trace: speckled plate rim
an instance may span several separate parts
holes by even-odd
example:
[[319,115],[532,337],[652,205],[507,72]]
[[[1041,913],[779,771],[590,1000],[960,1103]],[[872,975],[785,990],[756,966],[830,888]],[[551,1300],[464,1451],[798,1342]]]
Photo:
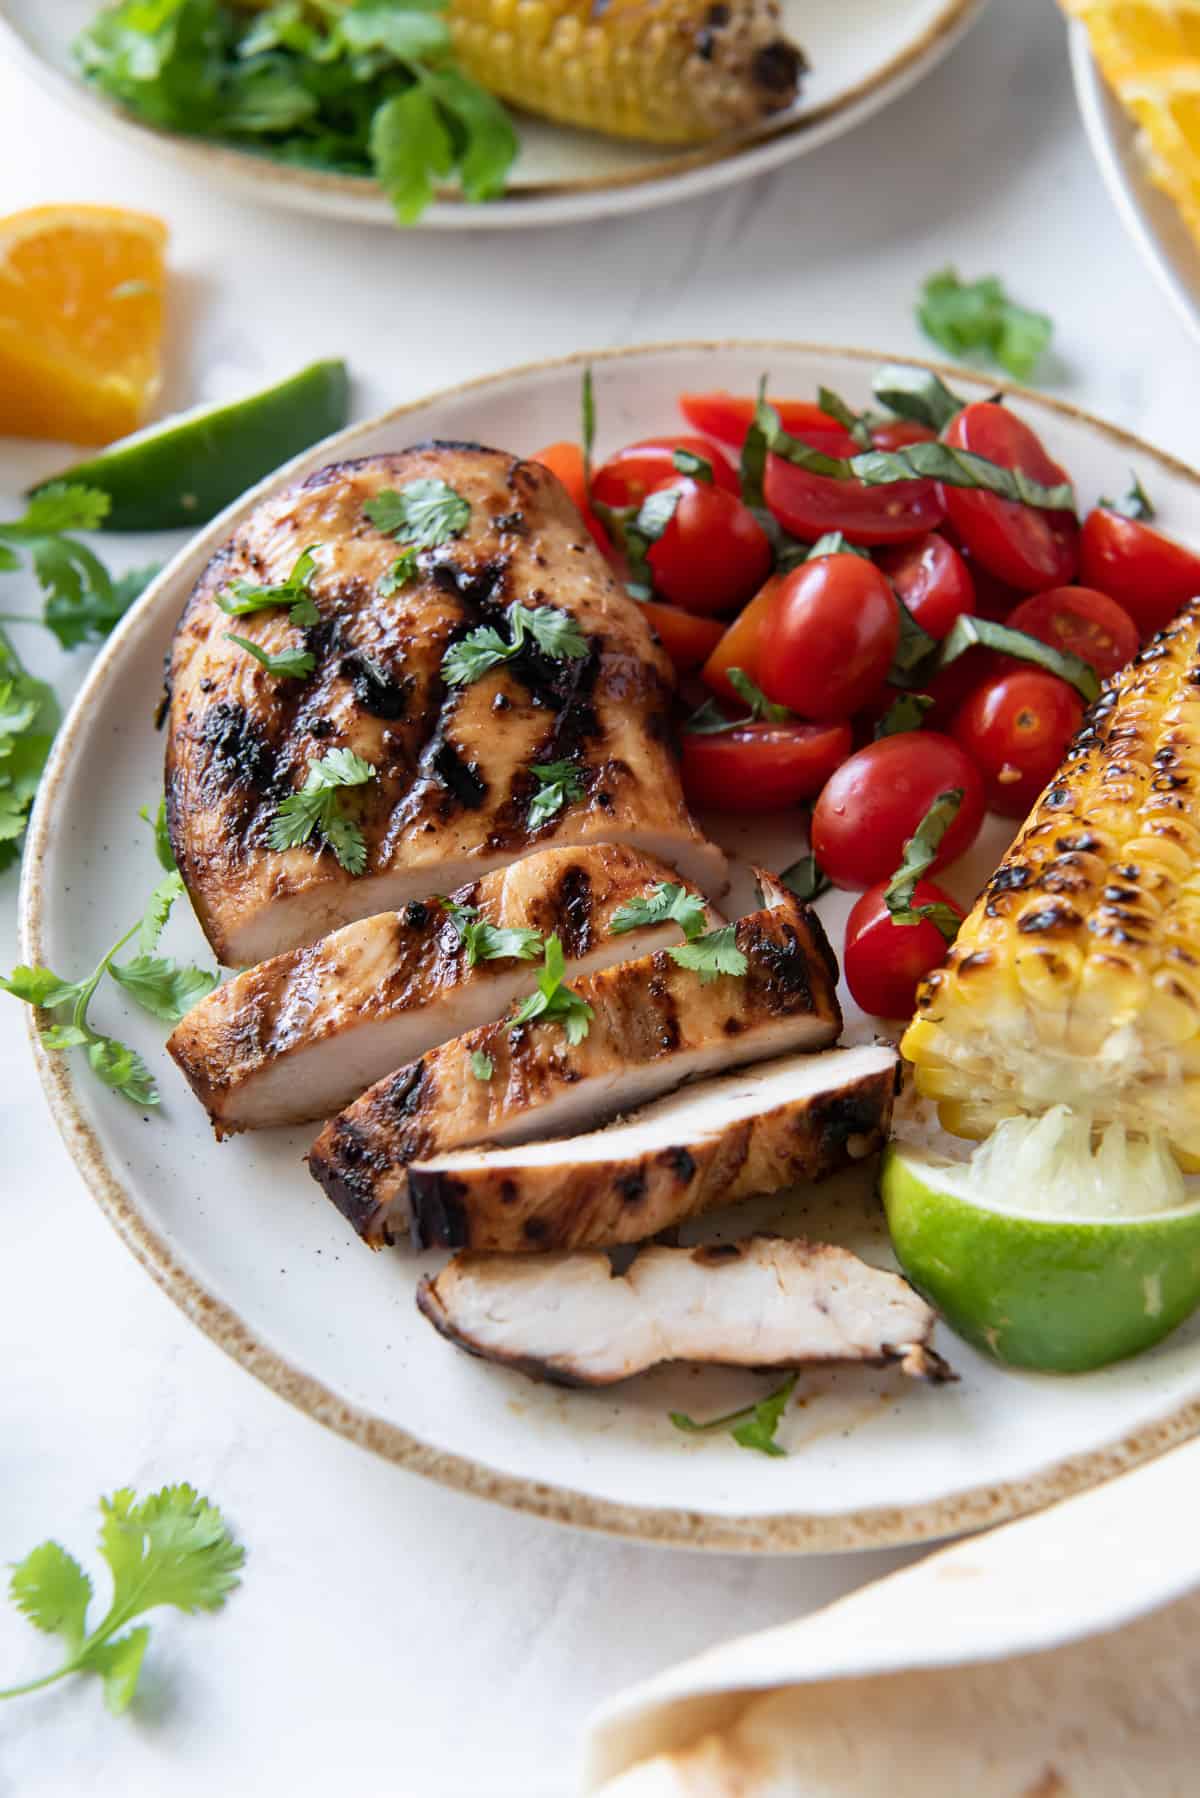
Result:
[[[926,1503],[820,1514],[790,1511],[752,1516],[618,1503],[567,1487],[515,1476],[425,1443],[404,1428],[346,1399],[258,1339],[236,1310],[199,1282],[180,1262],[167,1239],[147,1222],[86,1118],[77,1097],[75,1060],[45,1052],[31,1011],[28,1021],[34,1059],[57,1127],[92,1196],[129,1249],[180,1310],[223,1350],[278,1395],[341,1436],[401,1467],[473,1496],[560,1523],[665,1546],[743,1553],[827,1553],[913,1544],[982,1529],[1048,1505],[1130,1470],[1200,1432],[1200,1395],[1098,1448],[1066,1458],[1024,1478],[981,1486]],[[59,795],[84,720],[99,700],[111,669],[156,625],[184,564],[213,552],[239,519],[266,494],[319,464],[351,455],[358,439],[437,403],[551,371],[637,358],[747,351],[837,357],[874,366],[896,360],[936,371],[947,380],[1041,406],[1093,429],[1121,451],[1193,484],[1200,503],[1200,472],[1124,430],[1061,400],[926,360],[861,349],[782,340],[730,339],[720,341],[680,340],[545,358],[437,390],[337,433],[283,466],[237,501],[174,556],[104,646],[68,713],[45,771],[27,837],[19,897],[20,950],[30,964],[44,960],[44,866]]]
[[[420,222],[422,228],[488,228],[574,221],[656,205],[771,170],[801,151],[820,147],[900,95],[948,53],[989,0],[945,0],[939,12],[911,42],[867,77],[807,112],[799,104],[793,116],[759,131],[641,166],[624,175],[585,176],[556,182],[512,184],[503,197],[485,204],[468,203],[452,190],[441,193]],[[235,186],[296,207],[370,223],[395,225],[390,209],[368,178],[306,169],[156,128],[121,110],[45,60],[7,15],[6,0],[0,0],[0,41],[46,90],[127,140],[153,144],[182,161]],[[708,177],[679,191],[681,179],[694,173]]]

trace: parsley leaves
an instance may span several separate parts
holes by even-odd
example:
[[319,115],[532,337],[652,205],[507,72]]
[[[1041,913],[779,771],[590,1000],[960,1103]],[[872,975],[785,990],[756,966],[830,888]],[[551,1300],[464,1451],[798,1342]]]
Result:
[[670,922],[678,923],[686,939],[691,939],[701,934],[707,921],[707,907],[702,897],[678,884],[658,882],[645,896],[628,901],[618,908],[610,920],[611,934],[624,934],[633,930]]
[[400,489],[384,489],[362,506],[365,516],[382,532],[402,540],[412,550],[438,547],[463,533],[469,521],[471,505],[455,489],[441,479],[423,478],[408,483]]
[[568,613],[547,604],[530,609],[514,601],[507,609],[506,618],[511,635],[507,640],[493,625],[480,626],[447,648],[442,663],[442,678],[448,686],[468,685],[480,679],[493,668],[516,657],[530,640],[545,655],[554,660],[581,659],[588,654],[588,644],[576,620]]
[[480,960],[510,959],[533,960],[543,951],[543,941],[539,931],[526,927],[498,927],[481,918],[478,907],[460,905],[444,896],[439,902],[454,928],[463,946],[468,967],[475,967]]
[[979,355],[996,363],[1019,380],[1030,379],[1054,332],[1050,317],[1020,306],[1010,299],[1000,279],[991,275],[972,282],[964,282],[952,266],[931,275],[922,285],[916,310],[917,320],[927,336],[958,359]]
[[564,984],[565,958],[561,942],[557,935],[552,935],[545,943],[543,968],[538,977],[538,990],[527,998],[509,1020],[511,1029],[540,1019],[561,1024],[569,1045],[575,1046],[587,1036],[594,1013],[592,1008]]
[[961,914],[948,904],[938,901],[917,905],[912,904],[916,885],[933,864],[943,837],[957,815],[964,791],[957,787],[941,793],[933,801],[913,836],[905,842],[901,863],[884,890],[883,898],[893,923],[904,926],[914,926],[925,920],[933,921],[948,943],[954,942],[962,921]]
[[77,1672],[92,1672],[102,1680],[106,1705],[115,1716],[124,1712],[135,1693],[150,1633],[144,1624],[120,1634],[134,1619],[164,1604],[189,1613],[219,1610],[238,1583],[246,1552],[234,1539],[219,1510],[188,1485],[180,1483],[138,1501],[130,1487],[101,1500],[100,1551],[110,1570],[113,1597],[103,1618],[89,1632],[87,1616],[93,1592],[92,1581],[78,1562],[52,1539],[41,1544],[12,1569],[9,1588],[11,1601],[38,1630],[63,1638],[67,1659],[50,1673],[0,1691],[0,1700],[33,1692]]
[[578,767],[569,760],[560,760],[547,764],[531,764],[530,772],[538,783],[538,789],[531,802],[528,815],[528,822],[531,828],[536,828],[557,814],[565,805],[578,802],[585,796]]
[[281,803],[271,823],[268,839],[271,849],[282,850],[302,845],[316,832],[331,849],[340,865],[353,876],[361,875],[365,868],[368,853],[360,826],[342,812],[340,790],[364,785],[375,777],[374,766],[348,749],[336,747],[309,765],[304,785]]
[[786,1452],[776,1441],[777,1430],[799,1376],[794,1371],[768,1396],[754,1404],[703,1422],[697,1422],[684,1412],[670,1412],[670,1420],[677,1429],[686,1433],[709,1433],[727,1429],[739,1446],[775,1457],[783,1457]]
[[306,679],[312,672],[315,665],[315,657],[309,651],[296,648],[287,649],[277,653],[268,652],[252,641],[234,633],[224,633],[225,639],[243,649],[262,665],[269,675],[285,678]]
[[318,624],[320,615],[309,591],[312,578],[317,569],[316,552],[323,545],[313,544],[303,551],[284,582],[272,585],[258,585],[241,578],[234,579],[215,594],[216,604],[227,616],[239,617],[285,605],[289,607],[289,618],[293,624],[307,626]]

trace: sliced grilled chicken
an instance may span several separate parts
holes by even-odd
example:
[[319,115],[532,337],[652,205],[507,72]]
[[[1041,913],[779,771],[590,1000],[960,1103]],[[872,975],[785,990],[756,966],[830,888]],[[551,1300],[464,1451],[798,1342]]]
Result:
[[641,1252],[622,1276],[601,1251],[533,1256],[461,1254],[417,1289],[418,1308],[442,1335],[470,1353],[561,1384],[600,1386],[622,1381],[664,1362],[682,1361],[762,1368],[853,1362],[878,1364],[895,1361],[910,1375],[937,1380],[953,1377],[930,1343],[937,1316],[900,1276],[869,1266],[844,1248],[758,1235],[733,1243],[687,1248],[650,1247]]
[[550,1019],[514,1028],[506,1017],[449,1042],[370,1089],[326,1128],[309,1154],[310,1170],[358,1231],[375,1246],[400,1234],[408,1223],[407,1164],[480,1142],[513,1143],[589,1128],[694,1078],[794,1049],[817,1050],[835,1041],[841,1027],[832,957],[818,919],[787,890],[771,886],[771,905],[738,921],[734,941],[747,960],[744,976],[723,975],[705,984],[664,949],[577,980],[571,990],[594,1011],[586,1038],[572,1046],[561,1023]]
[[804,1181],[819,1180],[880,1148],[890,1123],[896,1056],[888,1047],[866,1046],[795,1055],[689,1087],[597,1132],[521,1146],[465,1149],[414,1162],[407,1171],[413,1238],[416,1244],[498,1252],[604,1247],[640,1241],[705,1210]]
[[[344,927],[315,944],[287,952],[238,975],[190,1011],[168,1039],[168,1047],[221,1134],[328,1117],[384,1075],[444,1041],[508,1012],[533,982],[530,962],[509,957],[471,961],[463,938],[435,896]],[[611,934],[612,915],[624,904],[677,877],[667,866],[622,845],[542,851],[457,891],[451,899],[495,927],[558,935],[566,952],[569,980],[679,938],[676,925],[658,925],[622,935]],[[711,924],[721,917],[709,907]]]
[[[543,847],[618,841],[663,858],[716,897],[727,883],[724,855],[702,838],[685,807],[670,741],[671,668],[636,606],[617,584],[558,480],[540,465],[475,445],[435,444],[327,467],[257,507],[200,577],[177,629],[170,662],[167,806],[173,848],[203,927],[220,960],[241,966],[314,940],[340,925],[454,888]],[[372,764],[373,779],[338,796],[342,815],[359,823],[365,843],[365,868],[355,878],[317,834],[301,846],[273,851],[267,837],[281,802],[304,784],[311,764],[334,748],[349,749]],[[441,665],[447,648],[484,624],[512,641],[507,607],[560,607],[581,629],[588,653],[557,660],[528,639],[521,653],[465,685],[447,686]],[[363,507],[383,490],[404,490],[414,481],[444,482],[470,507],[462,534],[420,552],[414,574],[386,594],[402,542],[368,520]],[[286,583],[303,551],[316,544],[317,569],[308,586],[320,622],[301,630],[284,604],[232,620],[215,603],[236,577],[258,586]],[[583,794],[534,825],[529,812],[539,785],[531,767],[569,760]],[[225,638],[231,630],[272,653],[304,643],[316,662],[307,679],[282,678]]]

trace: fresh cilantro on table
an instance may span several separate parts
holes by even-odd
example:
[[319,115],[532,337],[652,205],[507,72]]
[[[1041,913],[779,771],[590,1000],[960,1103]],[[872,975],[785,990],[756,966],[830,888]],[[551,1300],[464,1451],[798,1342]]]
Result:
[[557,814],[565,805],[579,802],[584,796],[584,788],[581,781],[579,768],[569,760],[561,760],[550,763],[531,765],[530,772],[539,785],[530,804],[528,822],[531,828],[536,828]]
[[160,797],[153,817],[147,806],[139,807],[139,817],[152,827],[156,855],[161,867],[168,872],[174,872],[177,866],[171,846],[167,816],[165,795]]
[[267,651],[251,640],[233,633],[224,633],[226,640],[243,649],[259,662],[270,675],[283,678],[307,679],[315,667],[315,657],[311,652],[295,647],[274,653]]
[[439,902],[454,928],[463,946],[468,967],[474,967],[480,960],[510,959],[535,960],[543,949],[543,941],[539,931],[526,927],[497,927],[480,917],[478,907],[461,905],[444,896]]
[[0,630],[0,871],[17,861],[31,806],[61,715],[52,687],[28,674],[4,635]]
[[670,1420],[677,1429],[686,1433],[710,1433],[727,1429],[739,1446],[775,1457],[782,1457],[787,1452],[776,1442],[776,1432],[799,1376],[793,1372],[769,1395],[756,1403],[706,1421],[698,1422],[683,1412],[669,1412]]
[[471,1052],[469,1060],[472,1074],[479,1082],[486,1083],[492,1079],[494,1071],[494,1059],[484,1051],[476,1050]]
[[989,276],[965,283],[954,268],[948,267],[928,277],[921,288],[915,314],[922,329],[935,342],[957,358],[979,356],[996,363],[1019,380],[1029,379],[1051,340],[1054,325],[1048,316],[1012,302],[1000,278]]
[[150,1633],[145,1624],[127,1628],[137,1618],[168,1603],[189,1614],[218,1611],[239,1583],[246,1552],[234,1539],[219,1510],[187,1484],[179,1484],[138,1500],[130,1487],[101,1500],[100,1552],[109,1567],[112,1597],[103,1618],[89,1630],[88,1613],[93,1593],[92,1580],[79,1563],[53,1539],[42,1543],[13,1567],[9,1587],[11,1601],[37,1629],[62,1639],[67,1656],[52,1672],[0,1691],[0,1700],[35,1692],[75,1673],[94,1673],[102,1680],[105,1702],[114,1716],[124,1712],[135,1693]]
[[702,984],[709,984],[721,976],[743,977],[747,970],[747,957],[736,945],[736,926],[730,924],[690,938],[683,943],[669,947],[667,952],[680,967],[697,973]]
[[217,0],[121,0],[104,8],[74,42],[75,59],[86,79],[108,98],[157,128],[217,140],[303,167],[376,177],[402,224],[419,218],[439,182],[454,176],[467,200],[482,201],[501,193],[517,148],[516,132],[502,104],[455,66],[446,0],[354,0],[354,4],[309,6],[286,0],[257,12]]
[[356,877],[365,870],[367,855],[365,840],[359,826],[342,812],[341,790],[365,785],[375,777],[374,766],[347,748],[335,748],[309,764],[304,785],[281,803],[271,823],[268,840],[271,849],[280,850],[301,846],[316,832],[332,850],[341,867]]
[[915,886],[934,864],[941,841],[958,813],[964,790],[956,787],[939,794],[933,801],[912,837],[905,842],[900,865],[884,890],[883,898],[893,923],[903,926],[914,926],[926,920],[933,922],[949,944],[955,940],[962,921],[959,913],[947,904],[940,902],[913,905]]
[[624,934],[634,930],[671,922],[678,923],[686,939],[693,939],[702,933],[707,922],[707,907],[703,897],[675,883],[659,882],[645,895],[626,902],[614,912],[610,924],[611,934]]
[[239,617],[283,606],[288,606],[290,622],[300,626],[312,626],[319,622],[320,615],[310,593],[311,581],[317,570],[316,552],[323,545],[313,543],[302,552],[286,579],[280,583],[261,585],[237,577],[215,593],[216,604],[226,616]]
[[495,667],[516,658],[530,639],[542,654],[554,660],[581,659],[588,654],[587,642],[578,624],[570,614],[549,605],[528,608],[514,601],[505,614],[511,636],[506,639],[495,626],[480,626],[447,648],[442,663],[442,678],[448,686],[472,684]]
[[564,984],[565,958],[561,942],[557,935],[553,935],[545,942],[543,970],[539,973],[537,991],[529,995],[509,1020],[510,1027],[515,1028],[537,1020],[560,1023],[571,1046],[575,1046],[587,1036],[594,1013],[593,1008]]
[[157,565],[137,570],[115,579],[98,556],[69,532],[98,529],[110,509],[109,496],[96,489],[65,482],[49,483],[30,499],[25,513],[19,519],[0,524],[0,573],[17,571],[26,559],[44,594],[41,618],[23,614],[4,614],[1,622],[12,624],[42,624],[55,635],[64,651],[105,638],[158,571]]

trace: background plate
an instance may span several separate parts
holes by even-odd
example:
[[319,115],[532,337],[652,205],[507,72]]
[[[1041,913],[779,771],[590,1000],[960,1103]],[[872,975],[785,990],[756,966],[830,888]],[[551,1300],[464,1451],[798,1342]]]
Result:
[[[666,1369],[606,1394],[552,1390],[454,1352],[414,1311],[418,1261],[401,1251],[372,1256],[357,1242],[299,1163],[314,1131],[274,1132],[218,1144],[162,1047],[162,1032],[110,990],[96,1015],[146,1054],[164,1085],[162,1113],[148,1117],[100,1088],[77,1058],[36,1053],[57,1120],[91,1190],[137,1255],[187,1314],[260,1378],[320,1420],[389,1458],[475,1493],[551,1517],[660,1542],[761,1551],[847,1548],[917,1540],[994,1522],[1129,1467],[1200,1427],[1200,1319],[1138,1361],[1071,1380],[1000,1371],[942,1330],[939,1342],[963,1378],[948,1389],[919,1388],[894,1373],[850,1370],[803,1376],[803,1399],[780,1433],[789,1456],[768,1462],[723,1438],[686,1438],[669,1425],[670,1407],[709,1415],[763,1393],[762,1379],[734,1372]],[[148,835],[136,812],[161,788],[161,742],[150,725],[172,628],[194,579],[236,521],[266,492],[336,457],[397,448],[429,436],[476,439],[527,452],[577,429],[581,356],[479,380],[354,427],[300,458],[226,513],[168,566],[102,652],[63,730],[43,784],[24,862],[21,952],[68,975],[89,966],[137,913],[157,874]],[[674,423],[677,392],[719,385],[748,392],[767,369],[775,391],[809,396],[824,382],[855,404],[866,403],[876,354],[766,343],[665,346],[595,355],[601,452]],[[1169,529],[1200,543],[1200,475],[1121,432],[1044,398],[1020,394],[1019,406],[1075,477],[1085,506],[1136,466]],[[826,1234],[886,1263],[890,1256],[867,1178],[857,1173],[813,1194],[779,1197],[738,1213],[733,1230],[761,1225]],[[805,847],[797,820],[706,820],[730,850],[781,867]],[[946,883],[969,899],[1012,832],[995,821],[971,866],[954,870]],[[198,927],[186,916],[171,925],[173,950],[204,955]],[[820,904],[836,944],[850,899],[834,893]],[[943,370],[962,390],[993,391],[995,382]],[[851,1035],[872,1032],[848,1007]]]
[[[473,206],[449,196],[429,207],[421,223],[447,229],[557,223],[628,212],[701,193],[770,169],[829,141],[904,91],[944,55],[987,0],[839,0],[781,0],[786,27],[813,63],[796,107],[750,138],[689,150],[624,142],[521,117],[522,150],[507,194],[498,202]],[[99,0],[0,0],[0,37],[67,101],[143,142],[148,154],[172,154],[211,179],[241,188],[262,200],[370,223],[393,224],[390,207],[371,181],[290,167],[234,150],[152,130],[115,111],[76,78],[70,56],[71,41],[98,11]]]

